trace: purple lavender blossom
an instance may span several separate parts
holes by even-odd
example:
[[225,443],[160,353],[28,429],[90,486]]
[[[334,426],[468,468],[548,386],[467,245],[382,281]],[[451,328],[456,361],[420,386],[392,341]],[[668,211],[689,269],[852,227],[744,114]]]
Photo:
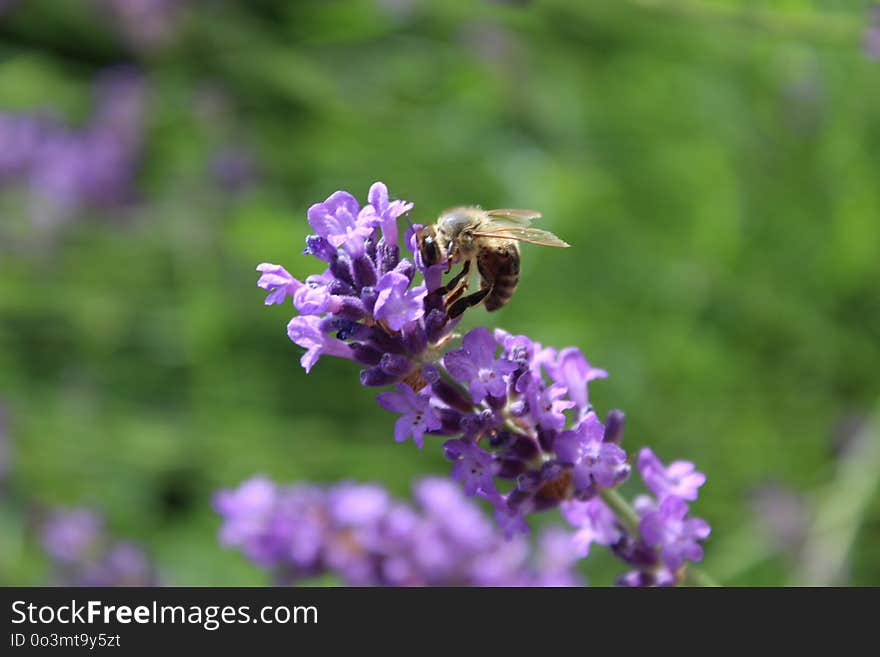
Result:
[[559,383],[547,386],[537,377],[522,377],[519,382],[528,381],[525,387],[525,396],[528,401],[529,409],[535,425],[544,430],[559,431],[563,429],[566,423],[565,411],[575,406],[575,402],[563,399],[567,393],[567,388]]
[[573,467],[573,483],[577,491],[593,490],[597,484],[603,487],[611,487],[623,481],[628,477],[630,469],[626,461],[626,454],[618,445],[604,441],[604,426],[598,419],[595,413],[591,412],[585,416],[574,430],[565,431],[558,436],[554,444],[554,448],[560,462]]
[[578,348],[569,347],[560,351],[557,360],[551,367],[550,375],[554,382],[565,387],[568,395],[577,408],[584,414],[590,409],[587,390],[588,383],[593,380],[601,378],[607,378],[608,374],[605,370],[592,367]]
[[443,364],[452,376],[462,383],[468,385],[473,402],[480,402],[488,396],[504,397],[507,387],[507,381],[505,377],[516,369],[516,364],[503,358],[495,359],[496,343],[492,335],[487,329],[481,327],[473,330],[464,336],[462,349],[449,352],[443,357]]
[[674,573],[665,568],[661,568],[652,571],[636,570],[632,570],[617,578],[616,585],[622,587],[669,587],[673,586],[677,583],[677,579]]
[[138,546],[130,542],[112,540],[106,531],[101,516],[93,510],[82,508],[54,511],[41,526],[41,542],[46,554],[53,562],[58,583],[67,586],[153,586],[158,584],[154,568],[144,551]]
[[308,373],[322,355],[330,355],[345,358],[353,358],[351,350],[347,344],[341,340],[327,336],[321,329],[321,320],[314,316],[297,316],[290,321],[287,328],[288,335],[292,341],[298,345],[307,349],[306,353],[301,357],[301,364]]
[[385,321],[392,330],[399,331],[409,324],[418,320],[424,316],[424,299],[427,293],[425,286],[418,286],[408,290],[411,281],[406,276],[396,271],[389,271],[380,278],[376,287],[377,296],[374,308],[374,315],[377,319]]
[[623,533],[615,515],[600,498],[595,497],[586,501],[568,500],[562,503],[561,508],[562,515],[569,524],[578,530],[572,538],[573,548],[580,557],[588,557],[590,546],[594,543],[605,546],[612,545],[622,537]]
[[705,482],[706,478],[704,474],[695,470],[694,464],[688,461],[673,461],[669,466],[665,466],[650,448],[645,447],[639,453],[637,467],[646,485],[661,501],[670,496],[674,496],[684,500],[693,501],[698,498],[698,490]]
[[318,203],[311,206],[308,211],[308,219],[311,226],[319,236],[325,238],[334,248],[344,247],[350,256],[357,257],[362,255],[364,239],[373,232],[369,222],[373,215],[369,212],[362,213],[358,202],[350,193],[338,191],[332,194],[322,203]]
[[371,220],[375,225],[379,225],[382,230],[382,234],[386,244],[397,244],[398,240],[397,219],[402,215],[412,209],[414,204],[399,200],[390,201],[386,185],[381,182],[376,182],[369,188],[368,197],[369,202],[368,211],[374,216]]
[[292,299],[297,291],[304,285],[292,276],[284,267],[271,263],[261,263],[256,268],[261,274],[257,284],[261,288],[270,292],[265,299],[265,305],[280,304],[284,302],[288,296]]
[[448,480],[433,478],[418,481],[414,487],[414,507],[392,499],[384,489],[373,484],[342,483],[328,488],[304,485],[280,486],[260,477],[242,483],[237,490],[220,491],[215,497],[215,508],[223,519],[219,537],[222,545],[238,548],[257,565],[270,571],[277,583],[294,583],[313,575],[334,574],[346,585],[439,586],[522,586],[577,585],[582,583],[573,568],[575,561],[563,534],[545,535],[536,554],[524,538],[506,541],[474,504],[463,495],[460,488]]
[[388,391],[379,394],[376,399],[380,406],[388,411],[402,414],[395,423],[394,437],[397,442],[402,442],[411,436],[419,448],[423,448],[423,437],[426,432],[441,428],[441,421],[431,406],[429,396],[416,394],[410,386],[404,383],[397,383],[397,392]]
[[321,274],[308,276],[304,284],[300,284],[294,292],[293,299],[295,308],[303,315],[318,315],[328,312],[335,312],[342,308],[341,298],[329,292],[335,277],[328,271]]
[[495,463],[491,455],[470,441],[462,439],[456,439],[444,443],[444,450],[447,457],[454,462],[451,472],[452,479],[463,484],[465,493],[469,496],[473,496],[479,492],[484,496],[490,499],[495,499],[498,494],[494,482],[494,473]]
[[660,548],[663,561],[668,568],[674,571],[683,565],[685,560],[700,561],[703,556],[703,549],[698,542],[707,539],[711,531],[708,524],[702,519],[688,517],[689,509],[687,503],[677,497],[668,497],[660,503],[658,510],[647,513],[642,519],[639,527],[641,536],[649,546]]

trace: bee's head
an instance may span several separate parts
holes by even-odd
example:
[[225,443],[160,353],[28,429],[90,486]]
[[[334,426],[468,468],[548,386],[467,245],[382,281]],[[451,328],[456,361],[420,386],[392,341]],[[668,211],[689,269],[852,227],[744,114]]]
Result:
[[416,233],[416,241],[424,266],[431,266],[442,263],[445,259],[444,251],[437,238],[436,225],[430,225],[419,229]]

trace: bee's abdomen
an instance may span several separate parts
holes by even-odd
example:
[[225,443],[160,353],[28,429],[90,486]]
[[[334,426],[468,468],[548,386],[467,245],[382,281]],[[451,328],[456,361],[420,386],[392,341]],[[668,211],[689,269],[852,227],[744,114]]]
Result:
[[518,284],[518,275],[506,276],[497,278],[492,291],[486,298],[485,302],[485,306],[488,311],[497,310],[507,303],[512,296]]
[[519,268],[520,258],[519,251],[515,243],[508,243],[493,249],[483,249],[478,258],[478,266],[484,281],[484,285],[490,284],[492,289],[485,299],[485,306],[487,311],[493,311],[499,309],[507,303],[515,291],[519,280]]

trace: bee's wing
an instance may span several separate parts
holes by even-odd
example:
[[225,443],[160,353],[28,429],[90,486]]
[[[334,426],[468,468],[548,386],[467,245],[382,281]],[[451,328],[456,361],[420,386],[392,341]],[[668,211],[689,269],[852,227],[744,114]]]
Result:
[[494,222],[509,224],[513,225],[528,226],[532,221],[541,217],[541,213],[535,210],[523,209],[495,209],[486,211],[486,215]]
[[474,232],[474,236],[512,240],[519,241],[541,245],[563,248],[571,246],[551,232],[526,226],[507,226],[494,224]]

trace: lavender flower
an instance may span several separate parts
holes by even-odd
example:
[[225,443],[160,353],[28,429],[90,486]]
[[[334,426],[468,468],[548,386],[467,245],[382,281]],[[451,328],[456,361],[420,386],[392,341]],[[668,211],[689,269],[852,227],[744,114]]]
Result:
[[495,462],[492,455],[468,440],[459,439],[447,441],[444,446],[446,456],[454,462],[451,472],[452,479],[461,482],[467,495],[472,496],[478,493],[491,500],[496,500],[498,496],[494,481]]
[[0,186],[18,185],[31,192],[35,221],[54,223],[67,218],[86,208],[116,208],[132,201],[135,175],[140,154],[144,119],[145,94],[143,82],[139,76],[127,69],[119,69],[102,76],[96,86],[96,109],[92,119],[83,129],[73,129],[42,114],[28,115],[0,114]]
[[376,286],[377,295],[374,307],[374,315],[376,319],[385,321],[392,331],[398,331],[418,320],[424,316],[424,309],[423,302],[428,290],[422,285],[409,290],[410,279],[394,270],[383,275]]
[[388,189],[383,182],[377,182],[372,185],[368,193],[369,206],[367,211],[373,214],[372,224],[381,226],[383,238],[386,244],[392,245],[398,243],[397,219],[413,208],[413,204],[399,200],[389,201]]
[[475,403],[483,401],[489,395],[499,398],[506,394],[508,383],[505,376],[513,372],[517,367],[515,363],[505,359],[495,359],[496,343],[491,333],[486,328],[476,328],[464,336],[462,349],[449,352],[443,357],[443,364],[452,376],[461,383],[467,385],[472,399]]
[[641,534],[647,545],[660,548],[663,562],[671,570],[677,570],[686,560],[701,561],[704,551],[697,541],[705,540],[709,536],[710,526],[700,518],[688,518],[688,505],[681,499],[674,497],[666,497],[657,510],[647,513],[642,519],[639,527]]
[[349,358],[353,357],[346,343],[340,340],[326,335],[322,329],[321,320],[313,316],[300,316],[293,319],[288,323],[287,332],[291,340],[307,350],[301,360],[301,364],[308,373],[321,356],[325,354],[340,357]]
[[406,383],[397,383],[397,392],[382,392],[377,397],[377,402],[386,410],[402,414],[395,424],[394,438],[398,442],[402,442],[411,436],[420,449],[423,445],[423,437],[426,431],[435,430],[441,428],[441,421],[431,406],[429,397],[417,394]]
[[76,508],[54,511],[41,525],[41,539],[44,550],[53,563],[58,583],[67,586],[153,586],[159,583],[153,566],[143,550],[133,543],[114,540],[107,534],[102,517],[92,509]]
[[581,413],[585,414],[590,408],[588,400],[587,385],[590,381],[601,378],[607,378],[608,374],[605,370],[592,367],[578,348],[569,347],[560,351],[556,362],[552,364],[550,375],[555,382],[565,387],[569,396]]
[[[484,498],[492,505],[496,520],[506,536],[528,532],[527,516],[563,505],[567,519],[578,530],[570,548],[584,557],[593,543],[609,546],[616,555],[645,575],[628,579],[662,582],[661,568],[677,572],[684,560],[697,560],[702,554],[698,541],[708,537],[708,524],[690,517],[685,500],[693,501],[706,478],[688,462],[676,461],[666,468],[648,448],[640,452],[639,471],[658,501],[642,511],[643,532],[631,510],[626,523],[619,516],[620,506],[606,503],[630,474],[631,467],[622,445],[625,416],[614,409],[603,424],[589,402],[588,385],[609,375],[591,364],[578,348],[558,349],[541,345],[527,336],[478,327],[460,337],[454,331],[459,320],[449,318],[443,283],[445,264],[425,267],[417,246],[418,225],[409,228],[403,240],[413,259],[400,256],[395,221],[413,204],[389,200],[385,185],[377,182],[370,188],[369,204],[362,208],[354,196],[341,190],[309,208],[308,219],[316,234],[306,238],[306,252],[321,261],[326,270],[300,285],[278,265],[261,265],[259,285],[271,291],[269,302],[292,296],[299,315],[288,323],[288,337],[307,350],[300,363],[308,372],[322,354],[346,358],[363,365],[359,378],[364,387],[396,385],[396,392],[382,392],[376,399],[384,409],[400,414],[395,423],[394,439],[400,443],[410,437],[422,448],[425,436],[446,436],[443,453],[452,464],[451,478],[462,484],[466,495]],[[409,517],[401,511],[400,524]]]
[[257,266],[257,271],[263,272],[256,285],[270,292],[265,301],[265,305],[279,304],[283,303],[289,295],[292,299],[297,291],[304,285],[292,276],[284,267],[270,263],[262,263]]
[[560,462],[572,466],[575,491],[581,492],[593,489],[596,485],[604,487],[611,487],[627,478],[630,469],[626,461],[626,453],[617,445],[610,442],[604,442],[604,426],[591,411],[579,424],[576,429],[564,432],[557,437],[554,447]]
[[241,484],[238,489],[222,491],[215,496],[215,508],[221,516],[220,542],[227,547],[236,547],[259,566],[270,571],[277,583],[295,583],[307,577],[328,573],[336,575],[346,585],[438,586],[442,585],[519,586],[574,585],[582,583],[573,569],[575,559],[565,533],[558,529],[542,537],[541,548],[533,558],[528,542],[521,538],[506,542],[456,485],[439,477],[420,480],[414,487],[415,506],[396,501],[380,485],[346,482],[325,488],[307,485],[281,486],[259,476]]
[[623,532],[614,514],[601,499],[595,497],[586,501],[570,500],[563,502],[561,506],[562,515],[568,523],[578,530],[573,537],[572,544],[573,548],[580,557],[588,557],[591,544],[595,543],[600,545],[609,546],[617,542],[623,536]]
[[705,482],[706,478],[704,474],[696,471],[693,463],[686,461],[674,461],[667,467],[658,459],[651,449],[646,447],[639,452],[638,461],[638,469],[649,490],[657,496],[661,501],[670,496],[674,496],[684,500],[693,501],[697,499],[699,489]]

